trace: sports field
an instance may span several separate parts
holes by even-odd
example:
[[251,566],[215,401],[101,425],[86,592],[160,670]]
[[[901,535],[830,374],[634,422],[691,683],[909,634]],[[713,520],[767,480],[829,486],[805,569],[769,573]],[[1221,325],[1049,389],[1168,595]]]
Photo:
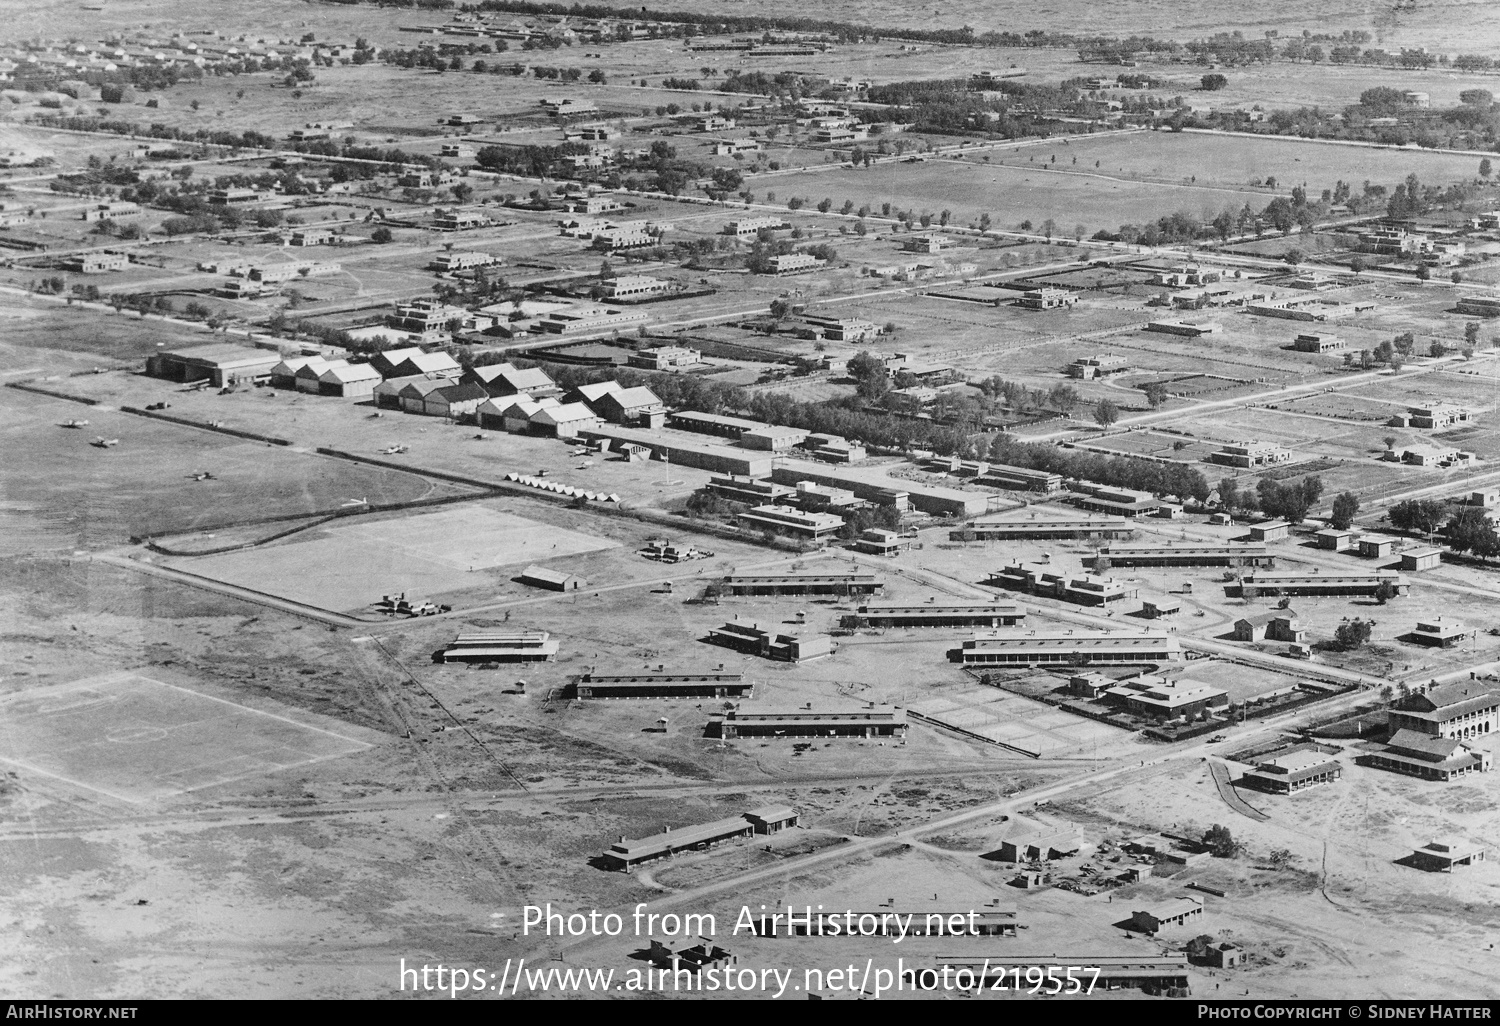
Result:
[[405,591],[410,597],[426,597],[475,586],[474,573],[617,547],[619,542],[547,525],[483,505],[467,505],[439,512],[333,527],[303,540],[210,557],[170,560],[167,564],[192,573],[276,595],[321,608],[340,611],[365,609],[385,594]]
[[1076,716],[1062,710],[1010,694],[998,688],[970,684],[946,687],[932,697],[909,703],[910,710],[929,720],[980,736],[1034,756],[1057,756],[1103,742],[1113,742],[1125,737],[1127,732],[1100,722]]
[[367,749],[369,744],[287,718],[130,673],[121,673],[9,695],[0,700],[0,762],[71,783],[127,802],[142,803],[247,777],[315,763]]

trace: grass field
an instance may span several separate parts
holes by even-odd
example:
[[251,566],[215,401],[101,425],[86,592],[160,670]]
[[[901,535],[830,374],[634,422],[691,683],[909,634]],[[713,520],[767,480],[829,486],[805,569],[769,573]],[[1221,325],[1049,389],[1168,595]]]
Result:
[[43,688],[5,697],[0,709],[0,762],[50,776],[132,803],[141,803],[242,778],[318,762],[370,748],[367,744],[339,734],[144,677],[124,673]]
[[383,594],[405,591],[412,597],[426,597],[473,586],[469,571],[486,571],[615,547],[618,543],[540,523],[486,507],[468,506],[419,516],[340,525],[287,543],[209,557],[178,560],[173,564],[192,572],[332,610],[355,610],[370,606]]
[[1394,183],[1411,173],[1432,184],[1474,178],[1478,162],[1467,156],[1192,133],[1139,132],[1022,147],[1001,144],[959,160],[932,160],[922,164],[888,164],[859,169],[810,170],[792,175],[763,175],[751,179],[754,191],[773,190],[780,196],[832,197],[837,206],[844,198],[934,214],[949,208],[958,223],[967,223],[988,212],[997,227],[1013,227],[1024,219],[1038,225],[1051,217],[1065,236],[1081,223],[1091,232],[1149,220],[1178,211],[1211,216],[1226,208],[1263,207],[1276,192],[1248,185],[1272,175],[1282,183],[1305,183],[1314,195],[1338,181]]

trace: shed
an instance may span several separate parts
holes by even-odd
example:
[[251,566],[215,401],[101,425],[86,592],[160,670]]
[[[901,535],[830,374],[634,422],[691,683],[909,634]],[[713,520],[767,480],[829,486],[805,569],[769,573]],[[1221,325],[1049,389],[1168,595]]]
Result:
[[1400,553],[1402,570],[1413,571],[1422,571],[1435,568],[1440,565],[1443,550],[1438,548],[1420,548],[1405,551]]
[[757,834],[772,834],[798,825],[798,813],[792,807],[784,805],[768,805],[745,812],[745,818],[749,820]]
[[1182,605],[1179,599],[1168,597],[1154,597],[1143,600],[1141,613],[1148,618],[1158,618],[1177,615],[1181,612]]
[[1319,548],[1335,551],[1342,551],[1353,547],[1355,535],[1351,530],[1329,529],[1316,533],[1315,538]]
[[588,586],[587,580],[577,575],[563,571],[551,569],[534,564],[525,568],[519,576],[520,583],[556,591],[576,591]]
[[1284,540],[1289,536],[1290,526],[1287,522],[1276,520],[1270,520],[1251,525],[1249,529],[1250,537],[1252,541],[1268,542]]
[[1390,556],[1394,549],[1394,539],[1371,536],[1365,536],[1358,539],[1357,545],[1359,556],[1367,558],[1384,558]]
[[1195,898],[1184,895],[1148,909],[1134,911],[1130,920],[1130,928],[1150,935],[1184,926],[1202,919],[1204,912],[1203,902]]

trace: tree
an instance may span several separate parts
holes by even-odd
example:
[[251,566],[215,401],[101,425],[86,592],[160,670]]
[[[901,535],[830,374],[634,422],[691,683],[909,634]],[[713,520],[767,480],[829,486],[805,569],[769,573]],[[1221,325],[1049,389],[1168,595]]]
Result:
[[1394,348],[1403,356],[1410,357],[1414,351],[1415,345],[1415,335],[1409,331],[1396,336],[1392,341]]
[[1479,339],[1480,325],[1476,322],[1469,322],[1465,324],[1464,335],[1465,343],[1472,346],[1477,344]]
[[1216,91],[1224,89],[1228,84],[1228,80],[1226,76],[1216,73],[1210,73],[1202,76],[1200,80],[1200,86],[1203,91]]
[[1189,960],[1195,963],[1201,963],[1205,961],[1212,946],[1214,938],[1210,935],[1204,934],[1193,938],[1186,943],[1184,950]]
[[1289,265],[1295,267],[1304,261],[1305,257],[1303,253],[1300,249],[1294,247],[1288,250],[1283,257],[1284,261]]
[[1385,605],[1389,600],[1398,596],[1399,590],[1394,583],[1387,579],[1383,579],[1377,586],[1374,595],[1379,605]]
[[1106,429],[1118,421],[1120,412],[1117,405],[1111,400],[1105,398],[1096,407],[1094,413],[1094,419],[1100,426]]
[[1164,383],[1153,380],[1141,388],[1147,401],[1153,409],[1161,407],[1168,401],[1169,393]]
[[1358,497],[1355,493],[1346,491],[1335,498],[1332,505],[1331,526],[1337,530],[1347,530],[1351,525],[1360,508],[1360,502]]
[[1388,512],[1388,519],[1392,527],[1398,530],[1428,535],[1432,534],[1442,523],[1447,510],[1446,504],[1436,500],[1411,499],[1400,502],[1391,506]]
[[1492,173],[1492,165],[1489,158],[1482,158],[1479,167],[1479,175],[1484,179],[1488,180]]
[[885,363],[879,357],[863,349],[848,361],[846,367],[848,374],[856,382],[856,392],[860,397],[868,400],[880,398],[889,390],[889,382]]
[[372,242],[378,244],[383,244],[390,243],[393,239],[393,234],[391,230],[384,226],[380,226],[373,231],[370,237]]
[[1443,528],[1443,533],[1449,548],[1456,552],[1472,552],[1477,556],[1487,559],[1500,551],[1500,540],[1482,508],[1475,506],[1464,506],[1458,508]]
[[1231,478],[1223,478],[1219,483],[1217,489],[1221,506],[1226,509],[1233,509],[1239,507],[1240,497],[1238,482]]
[[1466,105],[1488,109],[1493,103],[1493,95],[1489,90],[1475,88],[1461,91],[1459,95],[1460,102]]
[[1342,623],[1335,629],[1335,644],[1341,651],[1354,651],[1368,643],[1372,635],[1373,621],[1361,620],[1356,618]]
[[1240,846],[1234,839],[1229,828],[1219,824],[1215,824],[1202,836],[1202,842],[1215,857],[1224,858],[1233,857],[1238,851]]
[[1057,230],[1057,226],[1055,220],[1051,218],[1047,218],[1041,225],[1041,231],[1050,243]]

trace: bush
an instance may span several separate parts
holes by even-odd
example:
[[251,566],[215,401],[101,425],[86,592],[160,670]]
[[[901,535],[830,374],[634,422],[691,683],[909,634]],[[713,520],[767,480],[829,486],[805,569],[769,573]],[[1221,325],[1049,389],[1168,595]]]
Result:
[[1334,641],[1337,648],[1342,651],[1354,651],[1364,646],[1370,639],[1372,633],[1373,621],[1356,619],[1346,621],[1336,628]]

